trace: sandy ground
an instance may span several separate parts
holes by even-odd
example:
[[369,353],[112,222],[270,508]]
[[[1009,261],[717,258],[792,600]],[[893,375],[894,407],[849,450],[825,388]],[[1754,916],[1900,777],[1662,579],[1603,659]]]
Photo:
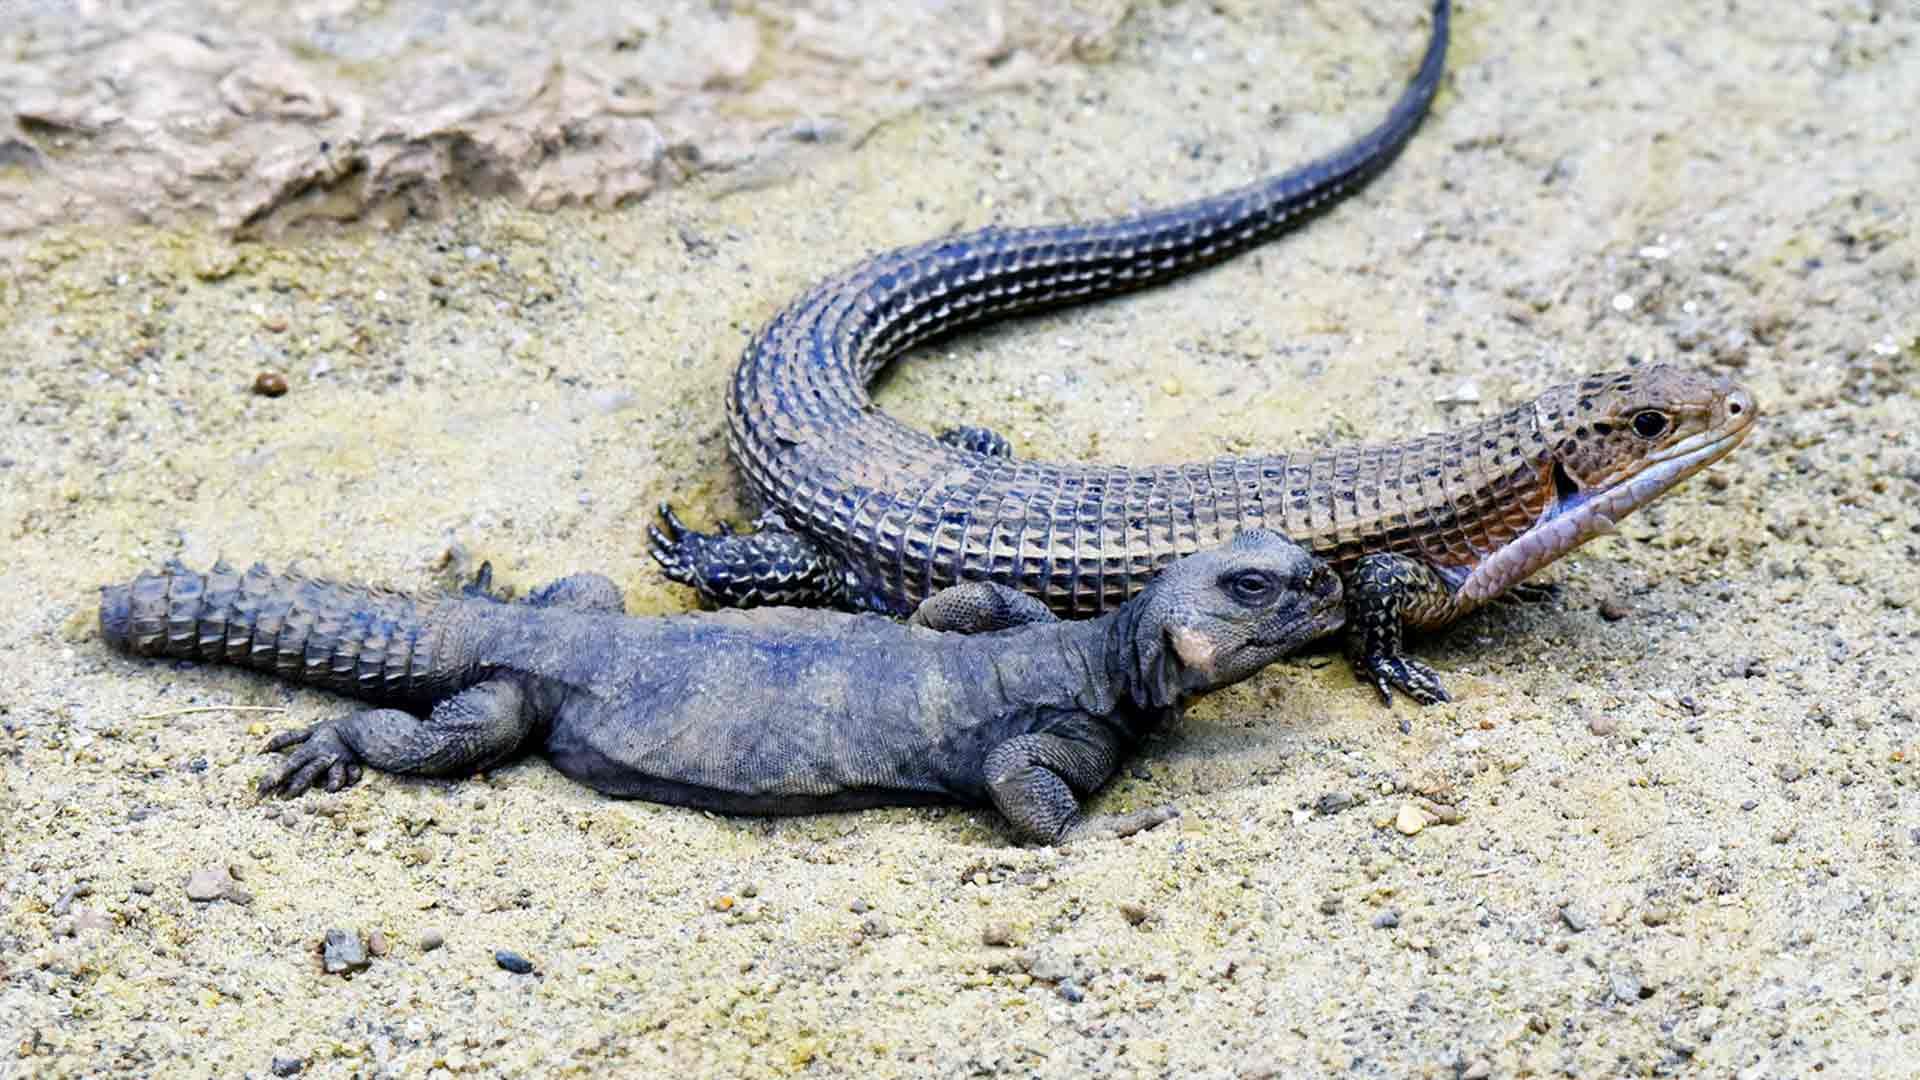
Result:
[[[373,777],[348,793],[281,804],[254,798],[264,732],[333,715],[342,702],[247,674],[120,659],[94,635],[93,588],[164,560],[260,559],[429,590],[485,557],[519,589],[579,568],[608,572],[647,613],[689,604],[645,558],[641,528],[663,496],[701,522],[744,514],[724,460],[719,388],[749,330],[815,278],[868,252],[970,225],[1103,216],[1233,183],[1329,147],[1376,116],[1409,67],[1425,22],[1413,2],[1365,3],[1139,5],[1092,60],[1066,60],[1010,92],[949,94],[784,170],[722,169],[616,210],[529,211],[509,199],[450,198],[440,220],[233,245],[215,225],[46,227],[27,234],[0,287],[0,537],[0,1075],[538,1075],[633,1070],[737,1076],[1912,1076],[1918,1074],[1920,652],[1920,301],[1911,195],[1920,185],[1913,5],[1465,4],[1446,93],[1407,156],[1365,194],[1292,238],[1172,289],[972,336],[904,362],[881,400],[926,426],[959,417],[1009,431],[1023,453],[1159,461],[1448,427],[1578,373],[1667,358],[1736,373],[1764,405],[1763,428],[1731,459],[1548,573],[1567,587],[1557,605],[1488,611],[1423,646],[1460,700],[1418,712],[1409,736],[1331,654],[1305,656],[1199,704],[1097,799],[1102,811],[1175,800],[1186,816],[1132,840],[1022,850],[986,810],[899,810],[767,822],[599,798],[534,759],[458,784]],[[378,938],[385,951],[352,977],[323,973],[319,945],[330,928]],[[1442,812],[1411,835],[1393,826],[1408,804]],[[285,397],[251,392],[265,370],[285,374]]]

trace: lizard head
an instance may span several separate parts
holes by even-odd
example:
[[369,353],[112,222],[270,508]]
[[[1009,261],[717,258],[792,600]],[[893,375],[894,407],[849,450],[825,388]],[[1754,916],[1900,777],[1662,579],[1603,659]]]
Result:
[[1187,556],[1167,566],[1126,608],[1127,639],[1133,652],[1136,703],[1149,708],[1168,708],[1184,695],[1237,682],[1310,641],[1340,628],[1344,623],[1343,585],[1331,567],[1275,531],[1256,529],[1239,532],[1228,544]]
[[1475,568],[1461,589],[1469,599],[1486,600],[1594,536],[1610,532],[1617,521],[1734,450],[1750,432],[1759,412],[1751,392],[1731,380],[1693,369],[1660,365],[1594,376],[1547,390],[1531,405],[1533,443],[1541,448],[1533,459],[1550,489],[1544,511],[1529,529]]

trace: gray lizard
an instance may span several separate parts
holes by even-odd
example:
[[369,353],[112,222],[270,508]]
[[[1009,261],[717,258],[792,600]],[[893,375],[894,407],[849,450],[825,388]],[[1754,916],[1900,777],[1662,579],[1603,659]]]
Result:
[[1096,620],[1060,621],[1034,599],[1002,586],[970,582],[931,596],[906,625],[877,615],[783,608],[630,618],[616,585],[598,574],[571,575],[510,604],[492,594],[486,569],[464,595],[436,600],[221,563],[202,575],[179,563],[102,590],[99,617],[104,640],[132,654],[233,663],[347,694],[377,706],[274,737],[267,748],[291,753],[260,790],[297,795],[318,784],[333,791],[358,781],[364,764],[390,773],[465,776],[538,746],[562,773],[603,793],[728,813],[787,814],[954,801],[997,806],[1024,842],[1055,843],[1092,832],[1132,833],[1174,815],[1170,807],[1102,818],[1082,817],[1077,799],[1104,784],[1125,752],[1192,694],[1240,680],[1343,622],[1341,580],[1327,565],[1273,531],[1253,530],[1172,564],[1130,602]]

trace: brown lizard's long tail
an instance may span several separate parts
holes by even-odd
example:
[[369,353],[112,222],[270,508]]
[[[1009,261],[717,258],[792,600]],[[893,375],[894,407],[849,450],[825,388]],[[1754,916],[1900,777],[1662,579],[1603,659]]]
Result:
[[399,703],[430,696],[435,686],[445,684],[449,657],[434,657],[437,635],[430,615],[437,603],[385,590],[309,578],[296,573],[274,574],[258,563],[241,575],[222,561],[203,575],[175,560],[157,573],[140,574],[130,584],[102,587],[98,618],[103,638],[114,647],[138,656],[159,656],[245,666],[305,685],[322,687],[376,703]]

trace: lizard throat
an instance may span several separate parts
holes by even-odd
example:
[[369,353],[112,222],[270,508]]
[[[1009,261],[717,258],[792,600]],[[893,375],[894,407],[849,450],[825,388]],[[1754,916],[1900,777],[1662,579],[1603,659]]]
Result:
[[1735,449],[1752,429],[1748,422],[1736,427],[1701,433],[1672,447],[1657,460],[1606,487],[1582,490],[1557,461],[1552,469],[1555,498],[1548,512],[1533,526],[1479,563],[1459,586],[1458,596],[1473,604],[1484,603],[1594,537],[1614,532],[1617,522]]

